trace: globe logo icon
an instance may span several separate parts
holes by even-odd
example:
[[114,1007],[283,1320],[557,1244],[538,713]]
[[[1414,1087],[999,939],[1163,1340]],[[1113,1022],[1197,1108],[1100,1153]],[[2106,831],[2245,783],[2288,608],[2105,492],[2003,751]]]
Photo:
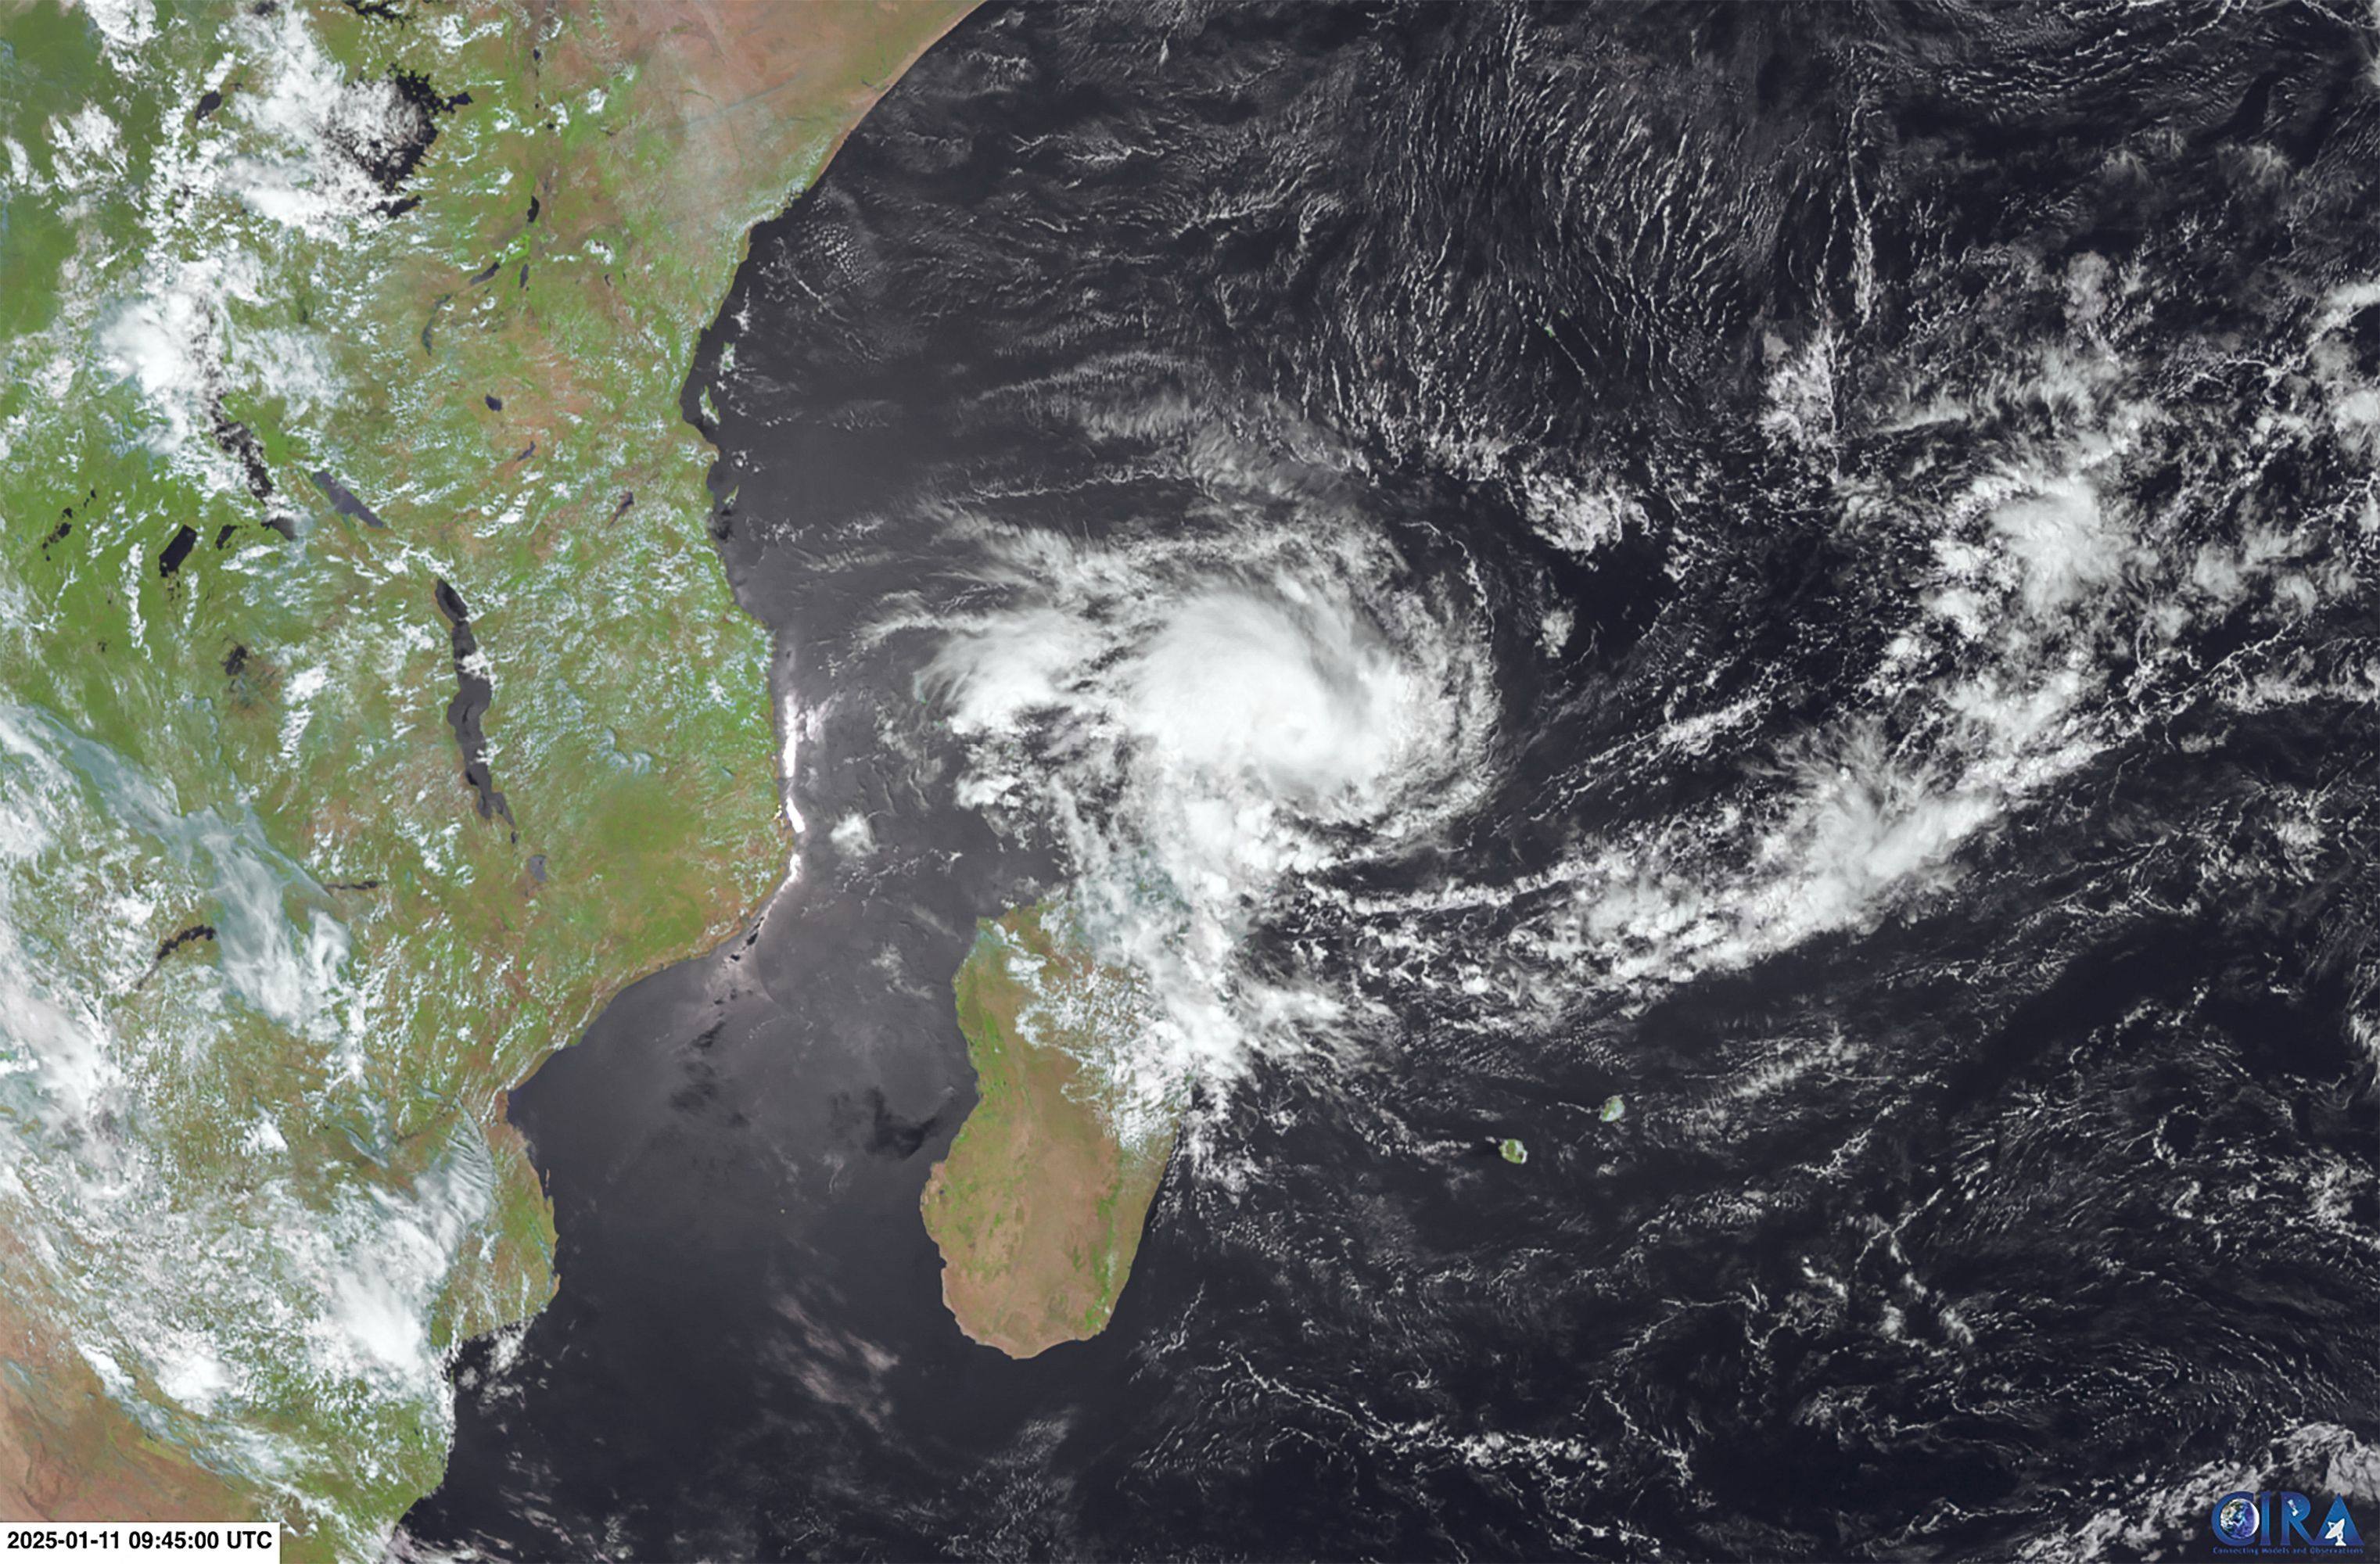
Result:
[[2258,1532],[2259,1519],[2252,1496],[2242,1493],[2236,1493],[2225,1497],[2217,1505],[2213,1517],[2213,1527],[2219,1539],[2236,1545],[2244,1545],[2254,1540]]

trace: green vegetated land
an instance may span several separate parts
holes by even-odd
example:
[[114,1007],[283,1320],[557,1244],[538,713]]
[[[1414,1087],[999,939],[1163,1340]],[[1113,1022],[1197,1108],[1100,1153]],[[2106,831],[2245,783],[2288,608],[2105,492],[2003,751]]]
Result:
[[1062,910],[1046,902],[985,922],[953,984],[958,1018],[978,1078],[978,1099],[944,1160],[932,1170],[922,1202],[927,1227],[942,1253],[944,1299],[967,1336],[1015,1357],[1029,1357],[1062,1341],[1087,1339],[1107,1326],[1122,1292],[1176,1135],[1178,1112],[1135,1127],[1119,1124],[1117,1094],[1094,1062],[1117,1051],[1099,1031],[1136,1025],[1140,999],[1133,980],[1096,964],[1064,927]]
[[692,342],[725,291],[748,229],[819,173],[844,131],[968,2],[732,6],[673,0],[540,5],[0,3],[0,1510],[11,1515],[276,1517],[305,1556],[373,1557],[402,1510],[441,1479],[452,1425],[446,1349],[536,1312],[552,1291],[551,1210],[503,1109],[504,1095],[626,981],[717,940],[784,872],[764,633],[735,608],[706,532],[708,450],[677,410]]

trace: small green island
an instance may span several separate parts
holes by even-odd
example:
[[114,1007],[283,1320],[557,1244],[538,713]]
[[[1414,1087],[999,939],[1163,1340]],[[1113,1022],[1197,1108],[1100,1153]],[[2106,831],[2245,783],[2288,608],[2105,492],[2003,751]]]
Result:
[[978,940],[953,980],[957,1016],[978,1082],[978,1099],[945,1158],[930,1173],[921,1202],[925,1224],[943,1255],[943,1299],[967,1337],[1019,1359],[1100,1332],[1113,1314],[1179,1130],[1179,1098],[1154,1113],[1134,1107],[1111,1066],[1141,1021],[1143,995],[1135,978],[1093,960],[1055,903],[1042,903],[979,922]]

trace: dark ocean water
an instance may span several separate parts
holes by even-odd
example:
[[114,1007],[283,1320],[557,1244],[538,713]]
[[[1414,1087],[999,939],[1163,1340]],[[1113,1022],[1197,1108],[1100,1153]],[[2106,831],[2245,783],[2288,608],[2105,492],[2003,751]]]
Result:
[[[408,1518],[408,1546],[503,1557],[2126,1558],[2198,1550],[2218,1494],[2275,1485],[2380,1501],[2380,1020],[2374,1008],[2380,528],[2380,126],[2370,18],[2313,6],[992,6],[928,55],[785,216],[763,227],[689,381],[688,406],[721,448],[715,533],[743,601],[779,634],[805,865],[745,941],[639,984],[513,1098],[558,1206],[561,1295],[526,1331],[464,1353],[449,1480]],[[1051,891],[1124,884],[1119,927],[1219,940],[1193,1120],[1109,1330],[1020,1364],[965,1340],[942,1307],[917,1195],[974,1098],[947,988],[979,916]],[[1204,794],[1149,757],[1238,701],[1336,737],[1293,756],[1298,779],[1425,715],[1342,794],[1228,795],[1265,853],[1215,846]],[[1179,624],[1239,625],[1182,666],[1151,661]],[[1286,623],[1308,637],[1278,666],[1248,651]]]

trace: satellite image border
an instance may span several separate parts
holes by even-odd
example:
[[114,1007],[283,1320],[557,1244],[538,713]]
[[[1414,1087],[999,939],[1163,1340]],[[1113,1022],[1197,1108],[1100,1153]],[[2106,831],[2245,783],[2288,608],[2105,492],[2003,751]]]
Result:
[[0,0],[0,1554],[391,1560],[1082,1558],[2107,1559],[2362,1557],[2380,1464],[2380,11],[2316,0]]

